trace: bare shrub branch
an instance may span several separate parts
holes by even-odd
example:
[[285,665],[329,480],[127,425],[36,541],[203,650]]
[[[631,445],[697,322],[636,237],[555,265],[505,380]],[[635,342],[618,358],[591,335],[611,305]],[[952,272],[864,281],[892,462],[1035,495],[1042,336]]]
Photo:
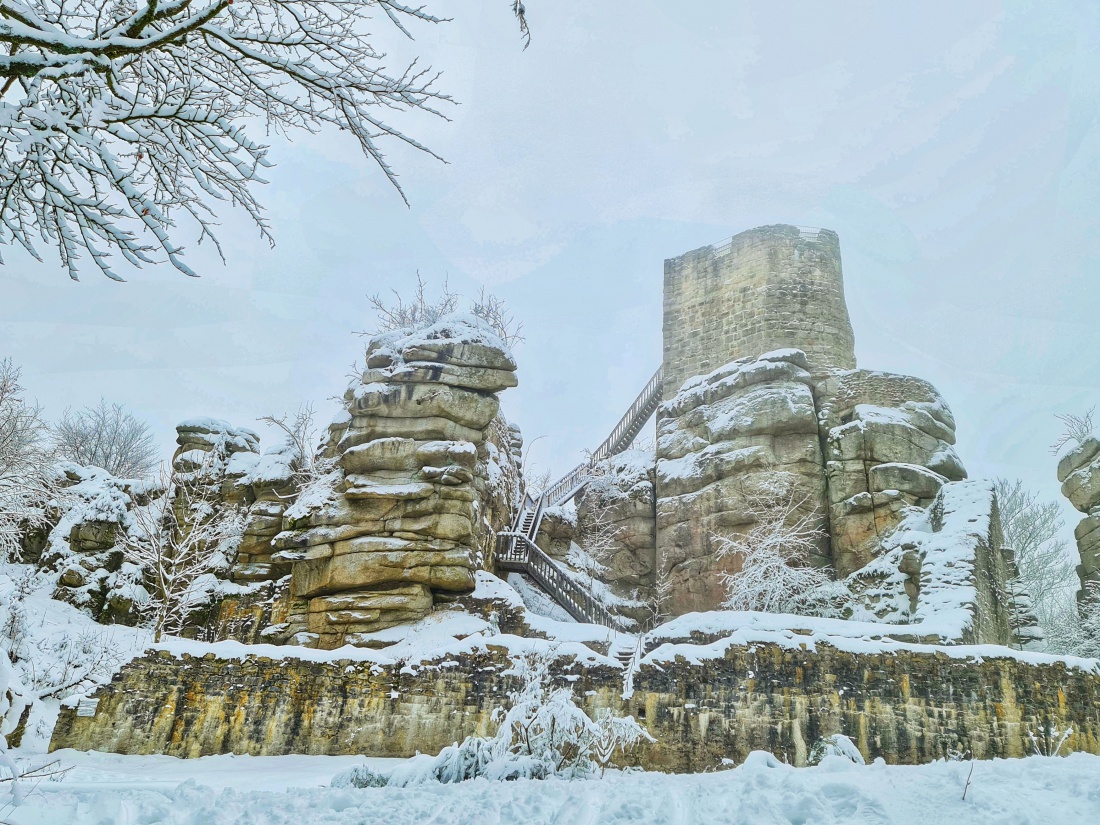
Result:
[[275,427],[282,431],[286,440],[286,446],[290,453],[290,467],[294,480],[295,488],[300,490],[332,470],[335,465],[335,461],[322,455],[321,449],[323,442],[322,436],[315,424],[315,415],[312,404],[302,404],[293,416],[263,416],[259,420]]
[[[450,290],[448,279],[444,279],[440,294],[434,298],[429,297],[427,283],[418,271],[416,275],[417,285],[411,298],[407,300],[394,288],[392,302],[377,293],[367,298],[376,316],[376,325],[374,330],[362,334],[371,336],[399,329],[419,329],[433,325],[446,316],[461,310],[461,294]],[[469,302],[468,312],[485,322],[509,348],[525,340],[522,334],[523,325],[511,313],[505,301],[482,287],[476,299]]]
[[59,422],[52,427],[52,436],[58,456],[84,466],[98,466],[119,478],[143,478],[152,474],[158,463],[157,449],[153,434],[148,424],[127,411],[121,404],[110,404],[102,398],[98,405],[73,412],[67,409]]
[[374,334],[410,327],[419,328],[432,325],[445,315],[455,312],[458,308],[460,295],[450,291],[448,281],[444,278],[441,296],[434,299],[428,298],[426,283],[418,271],[416,276],[417,286],[411,298],[407,302],[397,290],[391,290],[394,296],[393,303],[389,302],[377,293],[367,298],[376,315],[377,325]]
[[1081,444],[1095,432],[1093,417],[1096,407],[1089,408],[1083,415],[1069,414],[1056,414],[1056,417],[1064,424],[1064,430],[1050,448],[1053,454],[1058,454],[1064,446],[1072,442]]
[[807,501],[789,489],[785,492],[772,492],[749,495],[746,500],[754,523],[747,532],[715,536],[719,558],[733,557],[740,560],[740,571],[721,575],[728,594],[723,606],[733,610],[776,612],[798,612],[804,609],[806,596],[831,580],[830,570],[810,565],[810,558],[818,552],[823,533],[819,526],[819,515],[807,506]]
[[161,471],[160,483],[165,493],[144,507],[135,507],[131,513],[132,522],[128,530],[120,532],[117,541],[127,560],[143,569],[149,590],[149,599],[141,608],[150,619],[155,641],[159,641],[164,632],[177,633],[190,614],[206,600],[208,594],[204,585],[215,571],[228,567],[243,533],[244,516],[236,507],[218,507],[217,486],[202,482],[210,475],[201,469],[191,474]]

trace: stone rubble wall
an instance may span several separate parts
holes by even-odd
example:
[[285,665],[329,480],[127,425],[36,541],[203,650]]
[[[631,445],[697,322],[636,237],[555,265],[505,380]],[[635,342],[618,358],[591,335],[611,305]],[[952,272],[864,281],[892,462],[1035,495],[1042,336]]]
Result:
[[[751,750],[764,749],[795,765],[803,765],[816,738],[839,732],[851,737],[868,760],[881,756],[890,764],[922,764],[967,750],[979,759],[1027,756],[1031,751],[1029,734],[1069,725],[1075,730],[1063,750],[1100,753],[1100,676],[1059,664],[1036,664],[984,654],[980,659],[961,659],[930,651],[846,652],[818,643],[814,649],[761,644],[728,647],[725,656],[692,663],[682,658],[640,666],[634,676],[634,693],[624,700],[621,669],[610,666],[581,667],[570,661],[559,662],[558,677],[571,679],[578,702],[592,715],[604,708],[639,719],[658,743],[615,757],[619,764],[680,773],[720,769],[725,759],[741,762]],[[408,757],[417,752],[434,753],[466,736],[493,732],[492,714],[516,684],[502,673],[512,665],[505,648],[490,645],[483,651],[416,666],[347,661],[317,662],[249,656],[241,660],[156,653],[133,661],[96,694],[95,716],[79,716],[73,707],[63,707],[49,747],[191,757],[222,753],[277,755],[292,753]]]

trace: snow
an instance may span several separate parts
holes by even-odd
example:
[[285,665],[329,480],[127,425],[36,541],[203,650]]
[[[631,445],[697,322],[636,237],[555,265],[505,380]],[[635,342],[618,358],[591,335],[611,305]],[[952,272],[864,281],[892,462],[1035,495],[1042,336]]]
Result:
[[713,773],[677,776],[650,772],[609,772],[604,778],[584,781],[536,780],[493,782],[483,779],[445,785],[435,783],[406,788],[335,789],[326,786],[335,775],[359,763],[389,773],[400,760],[295,755],[275,757],[215,756],[184,760],[161,756],[124,756],[63,750],[51,755],[73,770],[60,782],[42,782],[29,789],[25,803],[13,812],[0,802],[0,816],[17,825],[93,825],[147,823],[162,825],[226,825],[249,822],[270,825],[480,825],[486,823],[617,825],[934,825],[945,822],[972,825],[1076,825],[1100,821],[1099,757],[1079,753],[1063,758],[976,761],[965,801],[961,797],[972,763],[944,762],[921,766],[856,765],[842,757],[829,756],[816,768],[794,768],[763,752],[752,753],[742,766]]
[[[973,661],[995,658],[1007,658],[1031,664],[1060,664],[1100,675],[1100,660],[1023,651],[997,645],[941,645],[897,640],[892,637],[901,635],[919,637],[924,629],[922,625],[895,625],[783,614],[741,611],[713,611],[685,614],[650,631],[645,638],[650,652],[642,659],[643,663],[655,664],[672,661],[679,656],[694,663],[723,657],[729,647],[768,643],[791,649],[814,650],[817,644],[826,644],[844,652],[878,654],[903,651],[945,655],[956,659]],[[722,637],[710,643],[694,644],[678,641],[691,638],[693,633],[708,637]]]
[[[19,659],[15,670],[32,696],[54,694],[34,702],[23,744],[45,746],[61,701],[73,700],[93,690],[96,685],[106,682],[127,662],[145,649],[153,635],[148,630],[120,625],[102,626],[74,606],[51,598],[55,584],[47,574],[34,574],[31,565],[3,564],[0,568],[0,623],[17,629],[7,635],[0,647],[0,657],[6,658],[9,649],[14,649]],[[26,595],[17,597],[21,588]]]
[[405,327],[374,336],[371,340],[369,354],[389,357],[395,366],[405,363],[403,351],[438,347],[450,344],[479,344],[504,353],[508,359],[512,360],[510,348],[486,321],[470,313],[450,313],[435,323],[425,327]]

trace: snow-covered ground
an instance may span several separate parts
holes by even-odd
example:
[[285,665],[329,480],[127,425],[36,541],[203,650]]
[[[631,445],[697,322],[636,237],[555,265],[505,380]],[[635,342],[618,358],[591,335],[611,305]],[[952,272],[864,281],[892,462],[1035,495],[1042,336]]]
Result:
[[60,751],[55,756],[74,769],[60,782],[39,782],[19,809],[5,808],[6,792],[0,790],[0,821],[21,825],[253,824],[258,825],[429,825],[433,824],[562,825],[787,825],[866,825],[1005,824],[1065,825],[1100,822],[1100,757],[1078,754],[1066,757],[976,762],[965,802],[962,797],[971,763],[939,763],[920,767],[858,766],[834,756],[815,768],[791,768],[757,752],[743,766],[715,773],[681,776],[652,773],[613,774],[599,780],[568,782],[558,780],[495,782],[479,779],[455,785],[429,785],[406,788],[330,789],[331,777],[355,763],[386,769],[397,760],[315,756],[255,757],[214,756],[186,761],[164,756],[128,756]]

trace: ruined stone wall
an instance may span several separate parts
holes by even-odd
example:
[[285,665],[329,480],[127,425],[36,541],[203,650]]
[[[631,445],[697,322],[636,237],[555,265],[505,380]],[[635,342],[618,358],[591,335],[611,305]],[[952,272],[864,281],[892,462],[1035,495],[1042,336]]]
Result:
[[[882,757],[889,763],[920,764],[944,757],[949,750],[970,751],[978,758],[1023,756],[1031,751],[1029,733],[1069,724],[1075,730],[1063,750],[1100,753],[1100,676],[1059,664],[1031,664],[1008,658],[951,658],[941,653],[908,650],[855,654],[818,644],[814,650],[763,644],[729,647],[724,657],[692,664],[683,659],[638,668],[631,698],[622,699],[622,670],[608,666],[573,669],[575,695],[591,715],[603,707],[638,718],[658,741],[654,746],[616,757],[623,763],[679,773],[719,768],[723,759],[742,761],[751,750],[764,749],[800,766],[817,737],[841,732],[855,741],[866,758]],[[167,651],[135,660],[95,694],[98,704],[94,716],[79,716],[74,708],[63,708],[50,747],[190,757],[227,752],[266,755],[297,753],[407,757],[418,751],[432,754],[467,735],[493,732],[492,711],[516,685],[502,673],[511,665],[504,648],[490,646],[487,653],[466,654],[431,666],[379,666],[368,662],[249,659],[174,658]]]
[[664,360],[663,399],[670,400],[687,378],[706,373],[736,359],[788,347],[804,350],[815,373],[827,367],[855,368],[854,338],[844,298],[838,235],[830,230],[803,232],[794,226],[778,225],[754,228],[735,236],[725,245],[703,247],[664,262]]

